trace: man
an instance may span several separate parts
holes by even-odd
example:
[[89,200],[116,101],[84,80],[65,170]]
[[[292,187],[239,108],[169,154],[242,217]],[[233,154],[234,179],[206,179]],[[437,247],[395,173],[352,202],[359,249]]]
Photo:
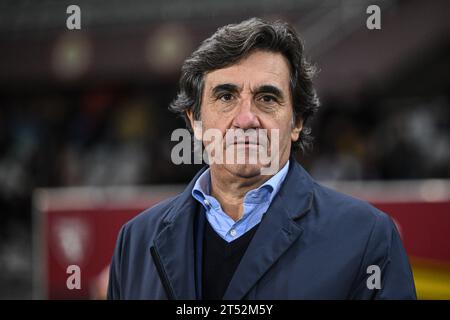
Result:
[[[343,195],[317,184],[295,160],[292,153],[299,149],[304,152],[312,141],[306,126],[319,105],[312,83],[313,68],[306,62],[299,37],[289,25],[281,22],[270,23],[254,18],[235,25],[225,26],[204,42],[183,64],[179,94],[169,108],[185,117],[187,125],[198,139],[205,137],[200,133],[211,129],[218,130],[222,139],[209,150],[210,160],[219,159],[218,154],[224,152],[223,161],[213,161],[195,176],[183,193],[149,209],[124,225],[120,233],[111,266],[108,294],[109,299],[414,299],[416,295],[410,266],[398,233],[390,218],[365,202]],[[252,154],[259,155],[262,151],[269,155],[269,163],[253,159]],[[229,139],[230,131],[265,133],[262,135],[234,135]],[[279,164],[274,173],[268,174],[261,173],[274,163]],[[244,162],[236,162],[231,149],[244,156]],[[206,149],[214,142],[202,140]]]

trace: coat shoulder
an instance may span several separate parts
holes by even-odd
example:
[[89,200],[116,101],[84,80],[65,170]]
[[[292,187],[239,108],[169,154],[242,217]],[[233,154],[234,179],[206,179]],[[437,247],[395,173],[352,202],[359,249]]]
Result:
[[314,190],[316,205],[322,209],[321,213],[325,215],[330,219],[342,222],[348,221],[354,223],[359,223],[371,225],[377,224],[381,227],[390,228],[392,221],[389,216],[366,201],[351,196],[314,182]]
[[146,236],[147,238],[155,235],[164,225],[163,221],[174,205],[174,204],[180,195],[175,196],[167,199],[145,210],[126,222],[122,228],[122,232],[126,235],[132,235],[133,237]]

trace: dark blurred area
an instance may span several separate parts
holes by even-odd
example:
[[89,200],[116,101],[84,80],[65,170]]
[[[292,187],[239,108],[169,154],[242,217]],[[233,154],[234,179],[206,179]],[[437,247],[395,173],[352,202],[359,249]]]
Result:
[[[200,43],[220,26],[256,16],[268,19],[283,19],[293,24],[304,40],[307,56],[320,70],[315,80],[323,106],[313,124],[315,146],[311,154],[297,158],[313,176],[320,180],[388,180],[450,178],[449,115],[450,18],[450,3],[446,1],[259,1],[253,0],[203,1],[27,1],[21,0],[0,2],[0,298],[31,298],[32,249],[31,232],[32,191],[44,187],[140,185],[187,183],[200,167],[191,165],[174,166],[170,161],[171,132],[185,124],[166,109],[176,93],[181,63]],[[81,30],[66,30],[66,7],[76,3],[81,9]],[[369,4],[378,4],[381,9],[381,30],[368,30],[366,9]]]

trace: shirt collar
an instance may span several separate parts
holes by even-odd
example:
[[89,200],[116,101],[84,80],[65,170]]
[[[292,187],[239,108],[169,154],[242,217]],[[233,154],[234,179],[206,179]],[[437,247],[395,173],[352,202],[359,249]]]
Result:
[[[258,188],[251,190],[246,194],[244,199],[244,203],[252,203],[267,200],[271,202],[278,192],[287,174],[289,167],[289,159],[281,170],[280,170],[268,180]],[[197,180],[192,190],[192,196],[198,201],[204,205],[204,201],[206,197],[206,195],[210,196],[210,168],[207,168]],[[268,199],[264,199],[264,197],[268,197]]]

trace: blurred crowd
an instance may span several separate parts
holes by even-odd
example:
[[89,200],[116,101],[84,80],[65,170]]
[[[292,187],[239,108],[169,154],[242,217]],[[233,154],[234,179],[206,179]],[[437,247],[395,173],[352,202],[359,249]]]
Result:
[[[0,203],[15,203],[14,199],[22,199],[29,202],[32,191],[38,187],[136,185],[156,183],[186,183],[195,169],[174,166],[170,160],[170,150],[174,143],[170,141],[171,131],[184,125],[182,120],[167,111],[171,95],[161,96],[143,91],[123,92],[103,89],[84,92],[75,92],[58,95],[36,94],[4,99],[0,114]],[[431,99],[416,99],[372,102],[364,105],[347,105],[331,101],[324,103],[320,112],[313,123],[314,149],[306,156],[298,155],[299,160],[318,180],[397,179],[447,178],[450,174],[449,121],[449,102],[447,97],[435,97]]]
[[449,119],[450,113],[448,97],[443,96],[426,99],[422,98],[408,99],[382,100],[376,103],[369,103],[350,108],[340,105],[324,105],[324,114],[314,125],[314,132],[317,139],[314,153],[308,161],[312,175],[319,180],[376,180],[446,178],[450,177],[450,132]]

